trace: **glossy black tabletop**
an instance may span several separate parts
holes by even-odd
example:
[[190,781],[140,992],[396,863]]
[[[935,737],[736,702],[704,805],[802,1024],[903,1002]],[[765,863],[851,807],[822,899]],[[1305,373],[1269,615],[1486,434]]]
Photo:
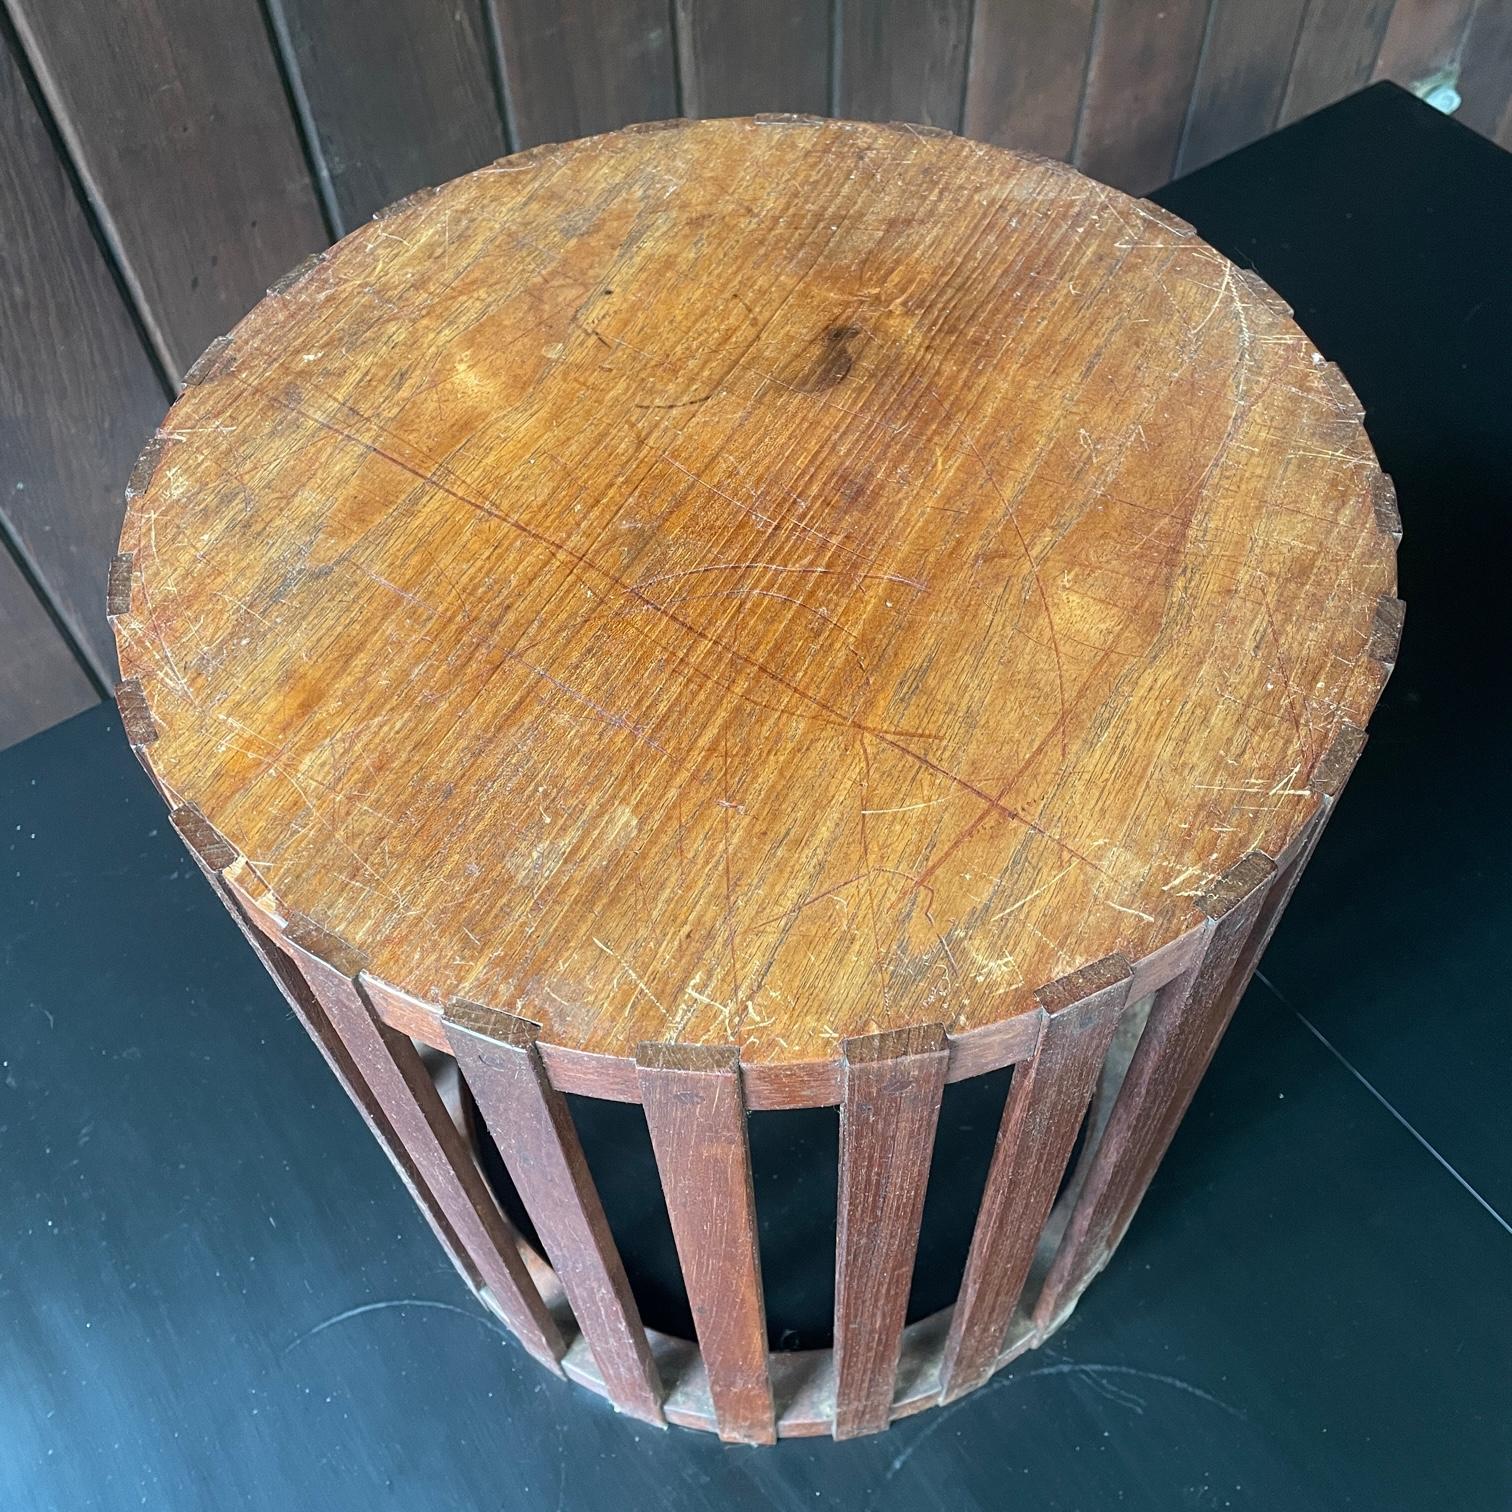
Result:
[[290,1013],[186,856],[105,707],[0,755],[0,1508],[10,1512],[116,1509],[580,1509],[806,1508],[1495,1509],[1512,1506],[1512,1158],[1507,1102],[1512,1032],[1506,961],[1512,934],[1507,805],[1512,523],[1512,158],[1384,84],[1174,185],[1156,197],[1277,288],[1363,398],[1373,439],[1401,494],[1407,635],[1360,768],[1123,1249],[1062,1332],[972,1396],[871,1439],[730,1449],[701,1434],[641,1427],[535,1366],[472,1301]]

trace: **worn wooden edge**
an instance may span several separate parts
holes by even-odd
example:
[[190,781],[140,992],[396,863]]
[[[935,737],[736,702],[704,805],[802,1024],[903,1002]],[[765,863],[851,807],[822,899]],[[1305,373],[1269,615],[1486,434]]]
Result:
[[169,442],[169,437],[158,430],[147,441],[135,460],[129,474],[125,490],[125,499],[129,503],[147,491]]
[[456,998],[443,1005],[441,1021],[449,1046],[453,1030],[515,1049],[530,1049],[536,1047],[541,1027],[537,1022],[511,1013],[486,1007],[464,999]]
[[181,839],[209,871],[215,874],[221,874],[238,859],[238,853],[210,823],[196,805],[186,804],[174,808],[170,814],[170,820]]
[[267,288],[267,298],[280,298],[289,294],[323,263],[327,260],[329,253],[322,251],[318,251],[307,256]]
[[115,689],[116,702],[129,744],[137,750],[159,739],[159,731],[150,711],[140,679],[131,678],[118,683]]
[[232,372],[236,364],[236,355],[231,335],[222,335],[213,339],[184,375],[181,385],[186,389],[211,382]]
[[1197,905],[1208,920],[1217,922],[1243,905],[1256,891],[1267,887],[1278,870],[1276,862],[1262,852],[1251,851],[1234,863],[1223,873],[1197,899]]
[[295,912],[286,918],[283,930],[284,939],[297,952],[327,966],[344,978],[356,984],[367,966],[368,958],[364,953],[307,916]]
[[1399,544],[1404,533],[1394,483],[1384,471],[1377,469],[1371,482],[1371,501],[1378,530]]
[[1369,635],[1366,653],[1369,659],[1380,664],[1387,677],[1395,667],[1405,620],[1406,605],[1401,600],[1390,594],[1383,594],[1378,600]]
[[1125,997],[1135,975],[1133,967],[1122,954],[1113,953],[1038,989],[1035,995],[1040,1006],[1049,1017],[1067,1012],[1123,987]]
[[107,570],[106,603],[106,618],[111,621],[130,614],[132,599],[132,576],[134,552],[120,552],[112,559]]
[[682,1073],[692,1075],[703,1074],[726,1075],[740,1070],[738,1045],[697,1044],[681,1042],[647,1041],[637,1045],[635,1060],[637,1069]]
[[1337,796],[1358,760],[1366,744],[1367,736],[1363,728],[1345,723],[1321,754],[1308,779],[1309,789],[1322,800],[1327,801]]

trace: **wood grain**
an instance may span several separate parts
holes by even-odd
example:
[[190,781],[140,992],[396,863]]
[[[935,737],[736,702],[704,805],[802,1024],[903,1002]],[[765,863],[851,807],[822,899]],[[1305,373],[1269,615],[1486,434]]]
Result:
[[942,1361],[941,1402],[951,1401],[985,1382],[995,1370],[1044,1225],[1056,1197],[1127,996],[1133,975],[1126,961],[1113,956],[1042,990],[1038,997],[1046,1019],[1036,1054],[1015,1068]]
[[489,46],[480,5],[437,5],[431,0],[352,0],[335,7],[326,0],[266,0],[275,32],[285,52],[296,104],[304,114],[319,173],[324,177],[338,232],[348,230],[397,198],[489,163],[506,149],[503,128],[491,75]]
[[973,16],[963,126],[966,136],[1059,159],[1069,159],[1073,152],[1091,41],[1095,0],[976,0]]
[[310,921],[295,917],[282,934],[283,947],[350,1056],[357,1077],[371,1094],[488,1288],[495,1307],[522,1344],[541,1363],[558,1374],[566,1344],[526,1270],[513,1229],[498,1208],[412,1042],[376,1020],[356,983],[362,959]]
[[1208,0],[1166,0],[1157,9],[1142,0],[1100,0],[1089,58],[1083,103],[1074,156],[1077,166],[1094,177],[1132,193],[1145,193],[1163,184],[1172,176],[1198,65],[1208,11]]
[[211,25],[199,0],[139,0],[112,7],[106,24],[90,0],[8,0],[12,18],[169,376],[179,377],[211,339],[243,314],[278,275],[328,239],[260,11],[253,5],[220,6]]
[[552,1087],[535,1049],[536,1025],[465,1002],[448,1005],[446,1024],[451,1049],[562,1286],[612,1402],[621,1411],[659,1426],[664,1423],[661,1407],[662,1388],[633,1296],[564,1097]]
[[911,122],[958,130],[961,125],[972,20],[970,0],[839,0],[835,114],[852,119]]
[[937,1025],[849,1039],[844,1044],[845,1080],[840,1119],[840,1153],[834,1330],[834,1438],[848,1438],[885,1429],[890,1419],[905,1316],[944,1081],[946,1055],[943,1032]]
[[725,1440],[767,1444],[775,1440],[774,1404],[767,1363],[767,1336],[758,1252],[755,1200],[737,1053],[734,1047],[643,1045],[637,1055],[640,1091],[689,1300],[718,1432]]
[[[0,467],[0,517],[44,595],[105,687],[115,680],[115,650],[102,608],[106,567],[113,553],[121,518],[120,486],[145,438],[152,432],[167,399],[45,124],[5,38],[0,34],[0,319],[6,354],[0,362]],[[72,712],[81,693],[67,653],[52,652],[36,666],[35,714],[44,714],[53,695]],[[10,589],[17,626],[6,639],[13,652],[57,638],[44,629],[20,630],[25,593]]]
[[1396,0],[1309,0],[1298,41],[1296,55],[1279,117],[1283,124],[1318,110],[1370,82]]
[[1092,1159],[1078,1200],[1034,1308],[1034,1322],[1042,1334],[1056,1327],[1114,1250],[1140,1202],[1220,1040],[1238,998],[1227,989],[1276,875],[1272,862],[1254,854],[1238,862],[1202,900],[1212,922],[1200,961],[1157,994],[1106,1127]]
[[829,109],[831,58],[831,0],[765,0],[757,7],[745,0],[673,0],[684,112],[691,116],[721,116],[768,112],[823,113]]
[[1274,128],[1284,99],[1307,0],[1213,0],[1200,62],[1193,88],[1177,171],[1190,172],[1266,134]]
[[675,39],[670,0],[491,0],[497,22],[515,145],[522,147],[607,131],[632,122],[666,120],[679,114]]
[[1195,896],[1249,849],[1281,857],[1317,809],[1309,775],[1343,724],[1364,724],[1385,674],[1367,652],[1380,596],[1394,588],[1394,541],[1376,515],[1381,486],[1355,399],[1270,292],[1169,216],[1053,165],[942,136],[842,123],[713,122],[621,134],[505,160],[356,233],[261,305],[197,375],[140,472],[123,534],[133,609],[115,622],[123,665],[159,735],[144,756],[176,801],[197,803],[245,859],[260,908],[313,918],[367,955],[366,989],[390,1021],[434,1035],[436,1006],[457,996],[503,1004],[542,1024],[540,1054],[555,1078],[637,1099],[636,1046],[651,1039],[739,1046],[752,1107],[836,1099],[840,1040],[922,1021],[944,1022],[963,1074],[1013,1060],[1031,1040],[1036,988],[1116,951],[1153,985],[1203,923]]

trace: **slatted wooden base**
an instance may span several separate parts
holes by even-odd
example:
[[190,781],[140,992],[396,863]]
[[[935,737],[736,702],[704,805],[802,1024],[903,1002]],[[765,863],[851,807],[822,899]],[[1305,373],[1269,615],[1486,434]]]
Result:
[[[186,374],[184,394],[135,467],[108,606],[122,660],[122,721],[182,832],[468,1280],[533,1355],[644,1422],[689,1424],[744,1443],[819,1432],[846,1439],[970,1391],[1061,1323],[1129,1225],[1352,764],[1396,648],[1395,509],[1351,391],[1270,290],[1171,216],[1052,164],[909,127],[770,117],[663,123],[518,155],[404,201],[287,276]],[[772,1355],[749,1132],[771,1108],[839,1108],[832,1348]],[[567,1094],[641,1107],[695,1337],[648,1332]],[[907,1323],[945,1086],[1013,1068],[954,1306]],[[529,1246],[501,1207],[420,1046],[453,1064],[528,1216]]]
[[[411,1039],[384,1020],[358,955],[298,917],[274,929],[237,882],[234,852],[195,808],[175,808],[174,824],[386,1150],[466,1281],[535,1358],[644,1421],[713,1431],[728,1441],[767,1444],[779,1437],[856,1436],[971,1391],[1061,1326],[1126,1229],[1312,851],[1362,742],[1349,730],[1317,767],[1315,816],[1280,862],[1249,854],[1200,899],[1205,922],[1175,949],[1137,966],[1113,955],[1040,990],[1030,1045],[1014,1069],[958,1299],[952,1308],[904,1326],[935,1128],[953,1047],[938,1025],[848,1040],[844,1045],[833,1349],[768,1353],[741,1069],[734,1048],[646,1044],[638,1056],[638,1084],[695,1323],[696,1340],[675,1339],[643,1326],[565,1100],[537,1050],[538,1026],[517,1016],[456,1002],[444,1014],[446,1044],[507,1165],[546,1254],[536,1254],[504,1217]],[[1077,1168],[1067,1172],[1085,1122]]]

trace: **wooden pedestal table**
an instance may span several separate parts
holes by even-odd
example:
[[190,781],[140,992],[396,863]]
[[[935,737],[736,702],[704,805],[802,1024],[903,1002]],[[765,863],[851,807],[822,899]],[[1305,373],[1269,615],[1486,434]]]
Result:
[[[1354,760],[1395,651],[1394,507],[1349,390],[1269,290],[1168,215],[1054,165],[918,129],[781,118],[657,126],[518,155],[398,205],[290,275],[202,360],[136,469],[111,593],[126,728],[190,845],[391,1157],[461,1271],[534,1355],[638,1415],[762,1443],[789,1434],[857,1435],[973,1388],[1060,1323],[1127,1227]],[[764,1109],[840,1107],[833,1350],[769,1354],[747,1130]],[[563,1093],[642,1105],[697,1339],[647,1333]],[[955,1307],[910,1323],[906,1305],[944,1085],[1011,1065],[1014,1071]],[[452,1057],[511,1174],[542,1251],[509,1224],[420,1047]]]

